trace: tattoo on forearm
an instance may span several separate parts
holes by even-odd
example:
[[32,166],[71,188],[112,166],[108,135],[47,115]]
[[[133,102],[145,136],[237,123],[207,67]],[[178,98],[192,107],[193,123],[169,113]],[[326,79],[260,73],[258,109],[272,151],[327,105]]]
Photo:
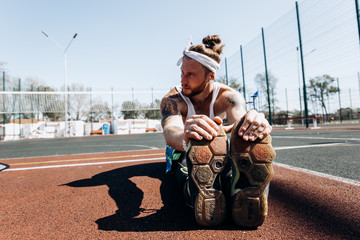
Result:
[[178,115],[177,101],[173,99],[169,98],[168,98],[162,101],[161,107],[162,121],[161,119],[162,124],[164,124],[167,118],[172,115]]
[[236,102],[231,98],[227,97],[226,100],[233,106],[231,107],[235,107],[236,106]]
[[236,110],[241,110],[242,108],[242,103],[240,97],[236,94],[232,94],[234,93],[230,94],[228,94],[230,95],[226,97],[226,100],[230,103],[232,108]]

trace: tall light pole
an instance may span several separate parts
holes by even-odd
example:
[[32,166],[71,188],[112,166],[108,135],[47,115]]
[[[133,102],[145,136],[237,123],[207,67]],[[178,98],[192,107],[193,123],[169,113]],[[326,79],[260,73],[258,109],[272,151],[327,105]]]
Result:
[[74,35],[66,47],[66,48],[63,47],[52,38],[46,33],[43,31],[41,32],[48,38],[57,46],[63,51],[64,55],[64,105],[65,111],[64,109],[65,130],[64,137],[67,137],[67,128],[68,130],[67,123],[67,110],[68,106],[67,105],[67,66],[66,53],[72,42],[75,38],[76,38],[77,34],[76,32]]

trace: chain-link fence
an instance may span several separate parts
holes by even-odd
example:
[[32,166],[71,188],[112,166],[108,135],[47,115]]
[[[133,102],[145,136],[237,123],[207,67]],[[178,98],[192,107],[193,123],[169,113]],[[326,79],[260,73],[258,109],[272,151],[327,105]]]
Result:
[[52,121],[64,120],[65,112],[66,107],[68,120],[97,121],[102,119],[121,118],[129,118],[133,119],[137,118],[160,119],[160,103],[162,98],[168,91],[161,91],[151,90],[149,91],[123,91],[91,92],[87,91],[81,92],[66,92],[67,96],[67,106],[65,106],[65,92],[56,92],[6,91],[0,92],[0,118],[7,123],[13,119],[19,120],[24,119],[36,119]]
[[[295,5],[293,9],[268,27],[259,30],[259,35],[247,44],[239,46],[239,50],[222,62],[221,68],[216,76],[223,79],[227,77],[227,81],[236,80],[242,85],[240,91],[244,94],[249,108],[255,108],[269,115],[269,101],[274,124],[282,123],[289,117],[299,120],[305,118],[307,106],[308,116],[321,115],[323,120],[341,120],[358,118],[360,109],[360,34],[358,0],[305,0]],[[269,99],[266,84],[266,78],[269,83]]]
[[160,121],[161,117],[160,108],[161,99],[168,91],[162,91],[151,90],[149,91],[115,91],[101,92],[83,91],[79,92],[31,91],[4,91],[0,92],[0,140],[15,140],[25,138],[49,138],[63,136],[79,136],[95,134],[106,134],[113,133],[117,134],[140,133],[144,133],[148,131],[161,131]]

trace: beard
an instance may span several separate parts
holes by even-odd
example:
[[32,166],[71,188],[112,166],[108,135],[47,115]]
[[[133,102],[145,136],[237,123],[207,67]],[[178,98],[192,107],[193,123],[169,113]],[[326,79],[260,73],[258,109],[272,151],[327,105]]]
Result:
[[194,89],[193,90],[192,88],[190,93],[185,93],[183,89],[182,91],[182,94],[187,97],[193,97],[203,92],[203,91],[209,82],[210,81],[206,81],[204,82],[198,87]]

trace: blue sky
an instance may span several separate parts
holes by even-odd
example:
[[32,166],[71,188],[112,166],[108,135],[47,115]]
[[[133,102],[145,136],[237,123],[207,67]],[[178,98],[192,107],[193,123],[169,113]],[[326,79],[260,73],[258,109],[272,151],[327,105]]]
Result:
[[108,91],[112,87],[116,90],[145,90],[153,88],[159,90],[168,90],[180,81],[180,69],[175,65],[183,50],[188,36],[193,35],[193,43],[200,43],[203,37],[209,34],[219,34],[226,46],[223,57],[230,56],[239,49],[240,44],[246,44],[261,32],[261,27],[267,27],[296,6],[293,0],[263,0],[201,1],[190,0],[180,1],[117,1],[71,0],[56,1],[34,0],[0,0],[0,20],[1,24],[0,51],[0,61],[6,62],[7,73],[12,76],[24,79],[28,77],[37,79],[56,89],[60,89],[64,82],[63,52],[40,32],[45,31],[62,46],[66,46],[75,33],[79,33],[67,51],[68,71],[68,84],[79,83],[96,91]]

